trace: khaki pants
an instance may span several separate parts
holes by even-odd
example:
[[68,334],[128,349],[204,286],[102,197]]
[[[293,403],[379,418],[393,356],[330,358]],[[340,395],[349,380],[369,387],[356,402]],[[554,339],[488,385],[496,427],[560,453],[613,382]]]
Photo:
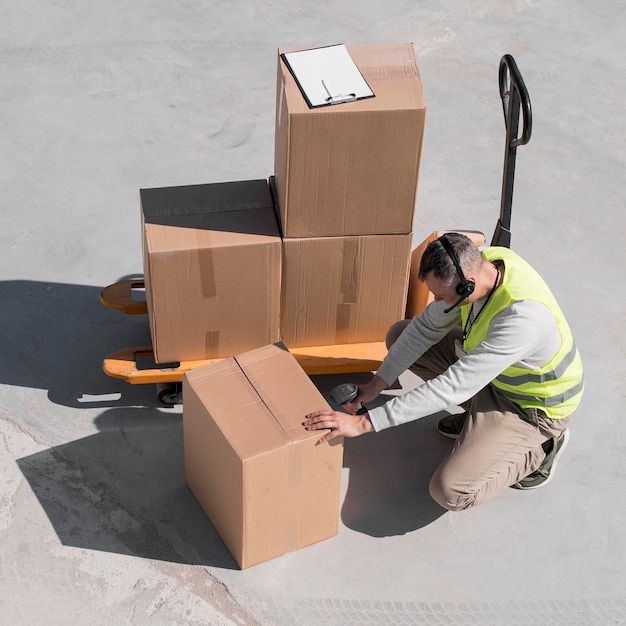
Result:
[[[431,479],[429,488],[431,496],[443,507],[450,510],[462,510],[482,503],[537,469],[546,456],[541,444],[551,438],[559,436],[568,425],[569,417],[557,420],[548,418],[540,411],[522,409],[499,393],[495,387],[488,385],[465,404],[469,414],[461,434],[448,454]],[[424,380],[428,380],[442,373],[457,359],[454,348],[454,339],[461,340],[461,329],[455,329],[439,343],[426,352],[410,369]]]

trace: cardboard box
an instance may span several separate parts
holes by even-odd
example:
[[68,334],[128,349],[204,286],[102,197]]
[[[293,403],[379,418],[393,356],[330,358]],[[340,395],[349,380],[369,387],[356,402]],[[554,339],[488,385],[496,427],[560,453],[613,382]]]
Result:
[[[283,237],[300,237],[408,233],[412,231],[425,120],[426,104],[412,44],[391,44],[387,45],[347,45],[347,49],[376,97],[324,107],[309,108],[295,80],[284,62],[278,57],[277,103],[275,143],[275,173]],[[293,49],[279,49],[279,54]]]
[[383,341],[389,326],[404,317],[407,295],[412,234],[371,236],[284,239],[281,326],[282,339],[288,347],[297,347]]
[[343,446],[340,437],[324,445],[314,445],[326,431],[305,432],[302,422],[306,414],[329,406],[294,358],[281,344],[268,346],[189,371],[184,375],[183,390],[184,399],[183,418],[185,473],[188,485],[240,567],[245,568],[334,536],[338,531]]
[[281,261],[281,241],[275,212],[267,181],[255,180],[141,190],[144,271],[149,322],[156,361],[162,363],[230,356],[279,340]]

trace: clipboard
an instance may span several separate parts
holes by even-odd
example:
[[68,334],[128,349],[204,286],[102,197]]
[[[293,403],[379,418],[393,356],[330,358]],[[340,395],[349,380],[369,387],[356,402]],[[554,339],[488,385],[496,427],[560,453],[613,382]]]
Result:
[[376,97],[343,43],[332,46],[328,46],[293,52],[282,53],[280,56],[289,69],[309,107],[314,108]]

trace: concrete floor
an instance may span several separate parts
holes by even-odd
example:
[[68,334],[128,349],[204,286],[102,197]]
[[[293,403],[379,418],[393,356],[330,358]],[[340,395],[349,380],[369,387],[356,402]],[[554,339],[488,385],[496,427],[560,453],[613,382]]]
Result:
[[[626,64],[621,43],[626,32],[626,6],[622,1],[544,0],[417,2],[197,1],[1,2],[0,39],[0,424],[0,623],[9,625],[158,624],[626,624],[626,422],[623,415],[625,357],[624,237]],[[272,170],[277,46],[414,41],[429,107],[415,224],[415,244],[437,228],[473,228],[491,236],[499,211],[504,129],[497,83],[497,65],[504,52],[515,56],[532,98],[534,127],[531,142],[518,150],[512,245],[547,278],[567,314],[585,362],[587,392],[571,428],[572,438],[554,481],[545,489],[527,493],[509,490],[477,509],[451,515],[438,508],[427,495],[428,478],[450,444],[434,432],[435,415],[395,430],[346,442],[340,531],[336,538],[241,572],[184,484],[180,408],[159,408],[152,387],[132,387],[102,374],[101,358],[119,348],[149,341],[147,323],[99,305],[101,287],[142,271],[138,189],[268,177]]]

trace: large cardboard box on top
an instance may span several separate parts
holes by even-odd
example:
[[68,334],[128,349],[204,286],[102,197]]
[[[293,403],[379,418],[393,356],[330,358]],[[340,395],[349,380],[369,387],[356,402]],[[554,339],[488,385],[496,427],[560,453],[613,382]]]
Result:
[[[279,55],[278,63],[277,98],[275,145],[275,175],[284,237],[301,237],[406,233],[412,232],[426,112],[425,98],[412,44],[388,44],[384,45],[346,45],[347,50],[376,96],[367,99],[310,109],[294,78]],[[279,49],[279,54],[295,49]]]
[[268,183],[265,179],[141,190],[144,270],[147,305],[155,359],[161,363],[224,357],[279,341],[281,261],[281,239]]
[[366,236],[283,239],[283,268],[281,330],[282,341],[290,348],[339,344],[383,341],[389,326],[405,316],[412,240],[412,234]]
[[282,344],[270,345],[187,372],[183,382],[183,421],[185,472],[188,485],[240,567],[245,568],[334,536],[338,531],[343,446],[340,437],[322,445],[314,445],[326,431],[306,431],[301,424],[305,415],[329,406],[294,358]]

